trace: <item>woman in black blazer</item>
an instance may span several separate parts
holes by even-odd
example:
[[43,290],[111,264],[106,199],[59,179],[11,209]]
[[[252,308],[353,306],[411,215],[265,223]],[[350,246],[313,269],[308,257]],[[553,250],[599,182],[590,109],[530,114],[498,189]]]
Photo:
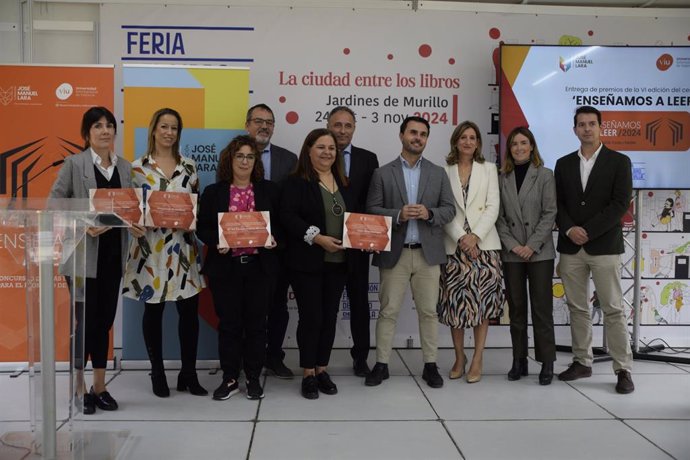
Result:
[[341,156],[337,149],[335,137],[327,129],[315,129],[307,135],[301,150],[296,171],[284,184],[281,205],[281,222],[286,233],[287,253],[287,264],[291,272],[291,282],[298,306],[299,317],[297,339],[300,352],[300,366],[304,369],[301,390],[303,396],[308,399],[317,399],[320,392],[332,395],[337,393],[337,388],[326,371],[334,341],[339,303],[345,285],[348,263],[348,251],[342,245],[342,231],[345,210],[352,209]]
[[[238,377],[241,364],[247,379],[247,399],[260,399],[265,397],[259,380],[265,357],[266,337],[265,327],[266,315],[272,292],[266,286],[271,286],[278,269],[277,255],[272,250],[276,245],[278,230],[277,212],[278,190],[275,184],[263,179],[264,171],[260,154],[254,141],[249,136],[241,135],[233,139],[220,155],[216,183],[206,187],[201,197],[197,235],[207,245],[208,250],[202,272],[207,276],[218,320],[218,342],[220,362],[223,373],[222,384],[214,391],[213,399],[224,400],[239,392]],[[245,211],[269,211],[272,237],[270,246],[261,248],[218,248],[218,212],[240,212]]]

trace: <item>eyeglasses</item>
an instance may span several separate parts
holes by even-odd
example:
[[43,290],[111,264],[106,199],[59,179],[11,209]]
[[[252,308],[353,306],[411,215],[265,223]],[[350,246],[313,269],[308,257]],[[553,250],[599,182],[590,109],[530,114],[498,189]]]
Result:
[[236,154],[233,158],[239,162],[244,162],[245,160],[249,162],[252,162],[256,160],[256,155],[252,154],[244,155],[246,154]]
[[275,126],[274,125],[274,120],[270,120],[258,118],[252,118],[254,119],[250,119],[250,122],[260,126],[264,124],[265,124],[269,127]]

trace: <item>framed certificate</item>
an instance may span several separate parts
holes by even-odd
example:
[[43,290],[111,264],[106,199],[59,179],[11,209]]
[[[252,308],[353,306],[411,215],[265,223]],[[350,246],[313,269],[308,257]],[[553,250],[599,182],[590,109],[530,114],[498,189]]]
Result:
[[270,215],[269,211],[259,211],[255,212],[218,212],[218,220],[219,248],[237,248],[260,247],[270,246],[271,241]]
[[142,189],[138,188],[118,188],[108,189],[105,188],[101,189],[89,189],[90,204],[90,211],[100,211],[108,213],[112,212],[118,215],[121,219],[129,224],[136,224],[143,225],[144,221],[143,198]]
[[390,251],[391,247],[391,235],[392,217],[386,216],[346,212],[344,217],[343,240],[343,246],[349,248],[367,250],[386,251]]
[[147,227],[152,227],[173,228],[187,230],[196,230],[197,208],[197,195],[192,193],[180,192],[154,191],[147,191],[146,198],[146,210],[144,222]]

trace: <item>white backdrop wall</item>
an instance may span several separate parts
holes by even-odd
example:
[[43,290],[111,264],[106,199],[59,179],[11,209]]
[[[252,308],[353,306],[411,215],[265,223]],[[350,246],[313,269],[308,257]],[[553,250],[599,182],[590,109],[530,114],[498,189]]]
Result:
[[[690,45],[689,10],[637,10],[548,7],[477,6],[439,2],[422,2],[418,11],[412,11],[406,2],[343,2],[324,6],[309,2],[280,3],[264,7],[243,6],[141,5],[126,0],[101,3],[97,38],[99,63],[116,64],[116,78],[120,79],[122,63],[200,63],[250,66],[251,71],[250,102],[270,104],[277,117],[274,142],[297,152],[308,130],[325,125],[323,113],[343,103],[352,107],[359,115],[354,143],[377,152],[382,165],[399,155],[400,145],[397,136],[400,117],[417,112],[426,113],[433,123],[425,156],[440,164],[447,152],[449,136],[456,122],[471,118],[481,127],[486,158],[494,159],[498,105],[495,54],[500,42],[533,44]],[[675,345],[690,345],[689,327],[644,326],[641,337],[646,340],[660,336]],[[395,345],[403,347],[408,336],[418,345],[416,316],[408,296]],[[490,346],[509,346],[508,327],[496,327],[489,335]],[[336,345],[347,346],[350,327],[341,320]],[[70,50],[57,48],[51,62],[72,62]],[[562,155],[577,148],[576,137],[563,138]],[[569,328],[557,327],[558,343],[569,343]],[[570,124],[572,111],[552,123]],[[121,97],[115,99],[115,114],[123,114]],[[288,345],[294,345],[294,313]],[[375,292],[371,296],[374,317],[378,308]],[[441,334],[442,345],[450,345],[450,334]],[[596,328],[595,343],[600,342],[601,330]],[[93,59],[82,52],[83,60]],[[130,158],[134,152],[121,152]],[[372,281],[378,281],[373,270]]]

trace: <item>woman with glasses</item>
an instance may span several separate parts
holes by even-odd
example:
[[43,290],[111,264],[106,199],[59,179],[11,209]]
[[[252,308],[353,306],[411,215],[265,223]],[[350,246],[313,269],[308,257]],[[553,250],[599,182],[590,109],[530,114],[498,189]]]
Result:
[[319,392],[330,395],[336,394],[338,390],[326,371],[334,341],[339,303],[345,284],[349,258],[346,250],[342,245],[343,224],[345,211],[352,208],[341,156],[338,152],[334,135],[326,129],[315,129],[308,134],[301,149],[296,172],[285,182],[281,204],[281,220],[286,233],[287,245],[287,263],[291,273],[291,282],[296,298],[299,315],[297,338],[300,355],[300,365],[303,369],[302,394],[307,399],[319,398]]
[[[179,316],[178,333],[182,365],[177,381],[177,390],[201,396],[209,394],[199,383],[196,371],[197,346],[199,331],[198,304],[198,294],[204,286],[200,273],[200,255],[194,233],[179,229],[157,228],[147,228],[146,235],[131,242],[123,290],[123,296],[144,302],[144,310],[142,324],[144,339],[151,364],[152,393],[161,398],[170,396],[163,360],[162,327],[164,307],[167,301],[175,301]],[[147,152],[132,164],[133,184],[147,191],[162,191],[199,193],[199,184],[195,163],[192,159],[182,156],[179,151],[181,133],[183,128],[180,114],[173,109],[164,108],[154,112],[149,126]]]
[[[223,373],[221,385],[213,392],[213,400],[224,400],[239,392],[238,376],[242,365],[246,378],[246,395],[248,399],[260,399],[265,396],[259,380],[265,357],[266,337],[266,315],[272,294],[273,279],[279,269],[275,235],[279,235],[277,207],[279,193],[275,184],[264,179],[263,165],[254,140],[245,134],[236,137],[221,151],[217,173],[217,182],[206,187],[201,197],[197,235],[209,247],[202,272],[207,276],[216,312],[219,319],[218,332],[218,343],[220,362]],[[269,211],[272,235],[267,247],[219,248],[218,212],[249,212]]]

